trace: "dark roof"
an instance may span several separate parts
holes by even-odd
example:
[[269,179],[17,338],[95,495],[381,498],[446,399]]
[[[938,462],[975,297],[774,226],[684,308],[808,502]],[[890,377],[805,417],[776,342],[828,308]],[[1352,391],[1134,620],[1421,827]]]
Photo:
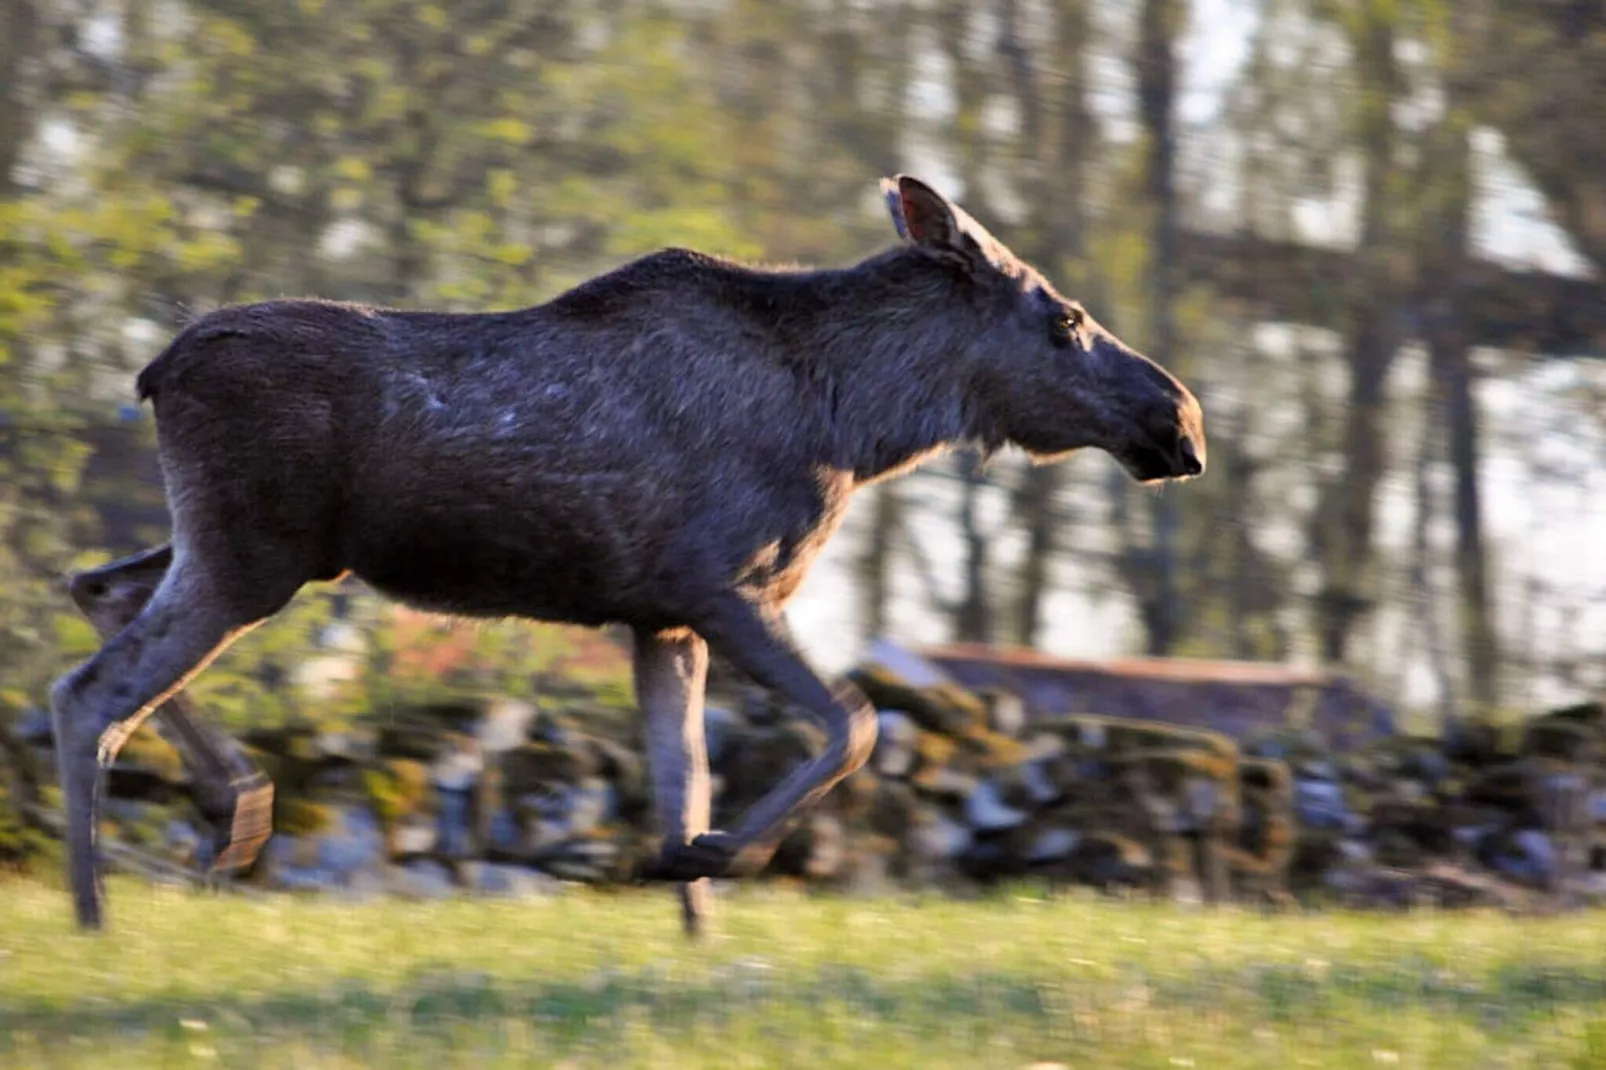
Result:
[[1313,728],[1337,748],[1349,748],[1397,731],[1393,709],[1336,672],[1271,663],[1178,658],[1065,659],[1026,649],[957,644],[924,648],[919,652],[968,688],[1002,686],[1021,696],[1030,718],[1076,713],[1137,717],[1215,729],[1241,741],[1268,729],[1296,726]]

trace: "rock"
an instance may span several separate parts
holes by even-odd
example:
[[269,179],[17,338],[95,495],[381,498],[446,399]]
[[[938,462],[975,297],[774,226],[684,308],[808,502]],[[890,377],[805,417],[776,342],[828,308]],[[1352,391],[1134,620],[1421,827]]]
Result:
[[451,897],[458,891],[450,871],[441,863],[429,860],[415,860],[402,865],[392,865],[385,868],[386,888],[390,894],[407,899],[439,899]]
[[1345,906],[1400,910],[1430,907],[1445,909],[1463,909],[1475,907],[1518,908],[1522,903],[1521,893],[1497,880],[1459,867],[1440,864],[1414,871],[1394,868],[1361,866],[1336,868],[1328,874],[1327,884]]
[[561,879],[587,883],[600,882],[608,876],[619,860],[620,846],[614,842],[594,839],[571,841],[542,852],[538,863],[546,872]]
[[1601,760],[1601,731],[1598,725],[1583,721],[1543,717],[1527,724],[1519,750],[1523,756],[1543,757],[1580,765],[1598,764]]
[[1040,805],[1045,805],[1053,802],[1060,797],[1060,791],[1050,779],[1042,762],[1034,761],[1023,766],[1021,776],[1022,783],[1032,801]]
[[1501,830],[1498,822],[1489,822],[1480,824],[1466,825],[1457,825],[1452,831],[1452,836],[1458,846],[1470,852],[1474,850],[1488,838],[1497,834]]
[[439,839],[437,827],[425,818],[412,817],[403,820],[392,830],[390,848],[392,857],[401,858],[428,854],[434,850]]
[[970,829],[937,811],[926,811],[919,815],[911,827],[908,840],[912,853],[922,859],[956,859],[971,845],[973,835]]
[[363,873],[379,873],[384,860],[384,835],[377,817],[361,805],[348,803],[323,806],[326,826],[303,835],[277,835],[268,841],[264,853],[272,884],[278,887],[313,890],[357,885]]
[[1334,783],[1339,783],[1343,778],[1336,765],[1329,761],[1322,759],[1311,759],[1313,760],[1297,761],[1292,763],[1298,778],[1305,780]]
[[526,898],[551,895],[561,890],[561,883],[551,875],[521,866],[487,862],[466,862],[461,866],[465,888],[475,895],[498,898]]
[[449,738],[447,744],[429,768],[429,780],[439,789],[449,791],[470,791],[477,782],[484,770],[484,760],[475,740],[465,737]]
[[987,709],[976,696],[953,683],[940,683],[924,687],[916,687],[900,676],[883,667],[871,665],[858,667],[847,674],[847,679],[857,687],[877,709],[896,709],[904,712],[923,728],[930,732],[957,737],[978,730],[985,730],[987,725]]
[[594,777],[587,779],[567,793],[567,816],[569,828],[575,836],[584,836],[613,819],[616,811],[616,794],[613,785],[602,779]]
[[324,761],[344,762],[354,764],[369,763],[377,757],[377,733],[359,730],[318,732],[312,739],[313,756]]
[[1508,878],[1530,887],[1545,889],[1554,888],[1560,876],[1560,860],[1556,849],[1549,836],[1539,829],[1515,829],[1488,836],[1478,844],[1476,853],[1480,862]]
[[876,772],[883,777],[902,778],[909,776],[915,766],[917,757],[916,750],[919,734],[918,725],[905,713],[898,710],[883,710],[878,713],[878,735],[871,761]]
[[711,766],[719,766],[725,761],[726,749],[734,734],[746,726],[740,715],[726,707],[712,704],[705,707],[704,714],[705,738],[709,762]]
[[949,766],[924,767],[912,781],[922,794],[937,799],[955,802],[963,802],[976,790],[980,782],[977,777]]
[[972,840],[956,861],[956,868],[967,877],[974,881],[988,883],[1015,878],[1024,875],[1028,868],[1027,863],[1003,838],[978,836]]
[[867,818],[869,829],[873,834],[885,837],[899,843],[906,842],[914,825],[919,818],[921,806],[911,786],[904,782],[885,780],[877,784]]
[[976,830],[985,832],[1006,830],[1024,824],[1030,815],[1026,812],[1006,805],[997,786],[990,781],[983,780],[977,783],[964,800],[964,812],[967,823]]
[[1062,798],[1064,793],[1057,783],[1053,772],[1064,755],[1066,747],[1063,739],[1055,735],[1041,734],[1027,740],[1022,757],[1000,773],[999,780],[1005,801],[1011,805],[1033,810],[1046,806]]
[[911,781],[918,784],[949,768],[954,761],[959,749],[957,741],[950,737],[917,728],[914,746],[914,771],[910,776]]
[[1081,840],[1081,834],[1075,830],[1058,827],[1047,827],[1037,830],[1024,854],[1025,860],[1034,865],[1056,861],[1067,857],[1074,852]]
[[501,857],[505,857],[517,854],[522,850],[522,839],[518,819],[512,811],[504,807],[496,810],[487,823],[487,846],[491,854]]
[[1347,831],[1351,828],[1353,817],[1344,798],[1342,786],[1332,781],[1300,779],[1295,782],[1294,795],[1296,813],[1301,827],[1313,830]]
[[808,853],[802,869],[802,876],[814,880],[831,880],[838,876],[846,863],[846,833],[840,819],[830,814],[815,814],[807,821],[810,834]]
[[824,733],[811,723],[795,719],[772,725],[746,727],[733,734],[726,748],[717,772],[724,780],[724,789],[715,801],[715,827],[726,827],[751,805],[800,765],[823,752],[826,744]]
[[351,873],[346,879],[338,883],[308,888],[304,890],[319,892],[337,901],[348,902],[363,902],[375,900],[391,893],[388,876],[383,867],[376,867]]
[[503,753],[501,759],[503,789],[510,798],[547,790],[554,785],[573,784],[598,772],[599,761],[595,751],[589,747],[536,742],[521,745]]
[[645,822],[651,818],[649,786],[644,758],[623,745],[607,739],[594,739],[592,743],[599,759],[598,776],[611,784],[619,816],[636,821]]
[[982,699],[987,709],[987,727],[993,732],[1009,738],[1019,737],[1027,726],[1027,712],[1024,700],[1016,693],[1004,688],[979,689],[977,693]]
[[492,700],[487,706],[484,715],[476,727],[476,738],[481,754],[497,755],[516,748],[528,741],[531,727],[539,716],[538,708],[532,703],[504,697]]
[[448,857],[460,858],[468,856],[475,851],[475,830],[470,818],[475,798],[474,791],[466,789],[437,789],[436,794],[437,805],[432,847]]
[[900,843],[889,837],[869,835],[857,837],[849,849],[849,858],[840,882],[840,891],[846,896],[856,898],[882,898],[894,890],[895,859],[900,850]]
[[174,818],[166,822],[163,851],[172,861],[202,869],[211,860],[201,858],[211,842],[209,837],[202,836],[193,824],[185,820]]
[[1147,848],[1130,837],[1108,833],[1097,833],[1081,838],[1070,853],[1049,867],[1054,871],[1079,883],[1110,891],[1120,888],[1136,888],[1148,883],[1155,867],[1154,858]]
[[1560,837],[1571,838],[1587,836],[1594,821],[1591,802],[1591,784],[1584,770],[1589,766],[1577,766],[1554,759],[1530,759],[1526,760],[1529,767],[1529,800],[1534,818],[1545,828]]
[[1258,733],[1246,742],[1242,750],[1246,756],[1279,760],[1296,766],[1303,762],[1319,760],[1329,754],[1330,749],[1320,734],[1310,728],[1284,728]]
[[575,786],[556,785],[546,793],[525,795],[519,802],[532,821],[528,824],[527,848],[535,850],[585,837],[612,819],[616,813],[614,789],[608,782],[596,777],[588,777]]

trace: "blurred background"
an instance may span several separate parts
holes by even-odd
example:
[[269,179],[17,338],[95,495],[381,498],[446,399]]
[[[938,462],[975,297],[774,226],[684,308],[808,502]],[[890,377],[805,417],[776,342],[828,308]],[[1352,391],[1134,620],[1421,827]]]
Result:
[[[0,0],[0,712],[11,723],[42,704],[48,682],[96,643],[64,597],[62,575],[167,537],[150,416],[133,399],[133,375],[187,319],[219,304],[292,294],[473,311],[533,304],[634,255],[672,243],[759,261],[846,265],[894,240],[876,180],[901,169],[934,182],[1124,337],[1191,383],[1208,412],[1212,465],[1207,479],[1158,492],[1132,485],[1102,453],[1034,469],[1008,454],[982,469],[964,453],[864,495],[790,613],[799,639],[822,670],[844,670],[871,637],[1018,645],[1079,658],[1137,654],[1242,659],[1338,669],[1419,722],[1573,702],[1606,684],[1606,144],[1606,6],[1591,0],[603,0]],[[233,725],[360,714],[405,675],[389,670],[356,689],[310,679],[320,654],[363,635],[392,651],[412,633],[477,649],[482,682],[513,692],[581,647],[533,628],[434,629],[345,587],[305,591],[290,611],[244,641],[195,686],[211,716]]]

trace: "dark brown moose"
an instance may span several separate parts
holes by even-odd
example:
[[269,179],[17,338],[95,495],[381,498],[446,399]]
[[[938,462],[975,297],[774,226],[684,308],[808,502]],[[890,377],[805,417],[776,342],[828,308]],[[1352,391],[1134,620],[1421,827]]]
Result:
[[[240,635],[281,610],[304,584],[354,575],[384,596],[430,611],[630,628],[663,848],[643,877],[679,883],[686,929],[697,932],[711,877],[747,875],[762,867],[797,816],[867,759],[877,734],[875,712],[854,687],[829,688],[794,650],[780,615],[859,489],[960,444],[992,452],[1010,443],[1042,462],[1088,446],[1107,451],[1139,482],[1185,479],[1204,472],[1207,451],[1199,402],[1178,380],[1118,340],[961,210],[921,181],[903,175],[882,184],[901,243],[845,269],[763,271],[677,248],[646,255],[530,309],[478,314],[401,311],[305,299],[220,308],[193,321],[137,377],[138,394],[153,405],[172,527],[170,543],[71,579],[81,605],[133,596],[143,607],[94,656],[56,680],[51,695],[77,921],[89,929],[103,922],[94,846],[100,765],[133,728]],[[828,747],[785,777],[726,830],[712,832],[701,707],[710,645],[746,674],[820,720]]]

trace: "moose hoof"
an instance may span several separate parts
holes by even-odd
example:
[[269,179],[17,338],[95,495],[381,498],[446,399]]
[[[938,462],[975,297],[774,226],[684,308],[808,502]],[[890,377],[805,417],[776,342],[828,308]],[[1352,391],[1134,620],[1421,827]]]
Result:
[[689,843],[668,846],[655,860],[648,863],[639,874],[641,880],[651,881],[689,882],[705,878],[719,878],[728,876],[737,856],[736,844],[732,837],[718,832],[698,836]]
[[227,811],[210,813],[208,817],[215,829],[214,856],[209,869],[214,874],[229,873],[249,868],[255,861],[266,841],[271,837],[274,790],[272,782],[263,774],[257,773],[232,782],[233,804]]

